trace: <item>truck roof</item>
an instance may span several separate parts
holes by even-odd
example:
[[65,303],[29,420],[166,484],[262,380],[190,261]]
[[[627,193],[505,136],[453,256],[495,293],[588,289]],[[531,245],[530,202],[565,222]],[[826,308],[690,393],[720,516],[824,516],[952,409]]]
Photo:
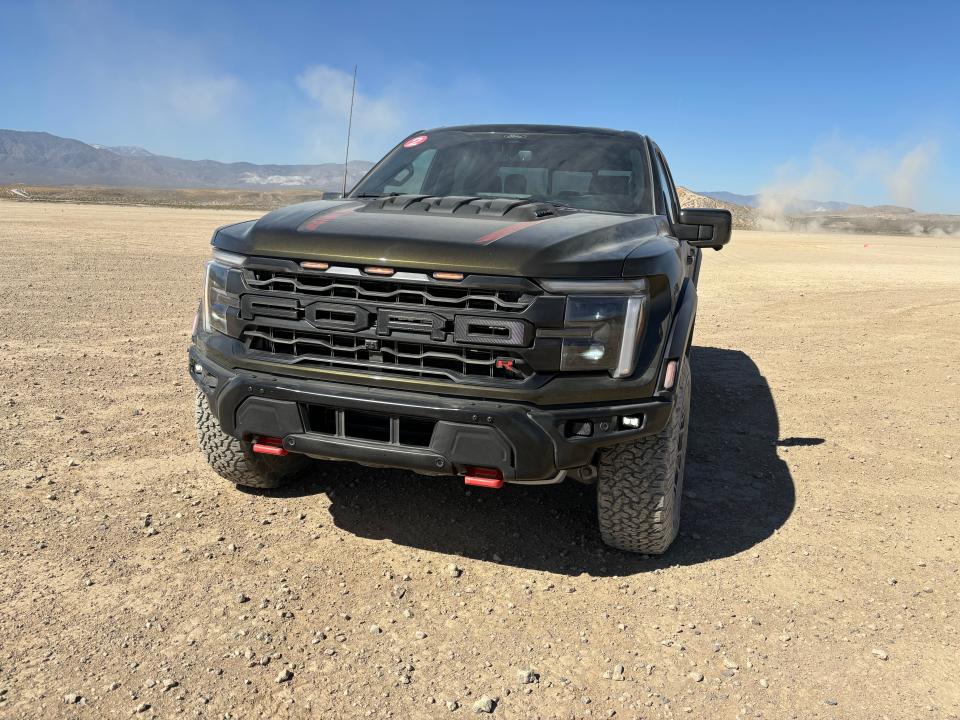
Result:
[[618,130],[606,128],[541,124],[483,124],[479,125],[469,125],[438,127],[427,130],[421,130],[416,133],[430,133],[440,131],[485,132],[516,133],[598,134],[639,139],[645,139],[643,135],[632,131]]

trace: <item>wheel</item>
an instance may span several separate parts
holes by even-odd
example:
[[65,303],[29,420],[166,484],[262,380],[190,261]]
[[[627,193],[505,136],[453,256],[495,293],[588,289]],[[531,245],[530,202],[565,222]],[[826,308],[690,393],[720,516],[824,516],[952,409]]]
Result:
[[267,457],[253,453],[251,445],[241,441],[223,431],[217,418],[212,414],[207,397],[202,391],[198,390],[196,396],[196,425],[198,444],[208,463],[220,476],[238,485],[259,488],[275,488],[283,485],[305,469],[308,459],[300,455],[291,455],[279,457]]
[[622,550],[647,554],[663,554],[677,535],[679,527],[690,401],[691,374],[688,361],[683,360],[673,409],[668,423],[658,435],[642,438],[634,442],[603,449],[600,454],[598,465],[597,500],[599,525],[602,539],[606,544]]

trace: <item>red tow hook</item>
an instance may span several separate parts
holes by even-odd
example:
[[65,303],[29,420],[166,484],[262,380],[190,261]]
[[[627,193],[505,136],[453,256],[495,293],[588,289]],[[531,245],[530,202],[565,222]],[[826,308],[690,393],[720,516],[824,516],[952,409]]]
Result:
[[490,468],[467,466],[465,469],[464,481],[466,485],[496,489],[501,489],[504,483],[502,474],[500,470],[495,468]]
[[282,439],[275,437],[255,437],[252,448],[253,452],[267,455],[280,456],[284,456],[288,455],[288,451],[282,447]]

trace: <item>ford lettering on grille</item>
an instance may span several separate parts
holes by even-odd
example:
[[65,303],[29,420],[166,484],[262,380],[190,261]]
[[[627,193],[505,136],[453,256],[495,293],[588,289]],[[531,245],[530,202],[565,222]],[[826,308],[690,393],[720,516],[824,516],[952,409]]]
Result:
[[446,321],[442,316],[431,313],[400,310],[384,308],[379,308],[377,316],[377,335],[388,336],[394,331],[408,332],[429,334],[432,340],[442,341],[446,338],[445,329]]
[[349,305],[321,302],[316,302],[304,307],[304,316],[307,322],[318,328],[338,330],[346,330],[356,332],[370,327],[370,313],[361,307],[354,305]]

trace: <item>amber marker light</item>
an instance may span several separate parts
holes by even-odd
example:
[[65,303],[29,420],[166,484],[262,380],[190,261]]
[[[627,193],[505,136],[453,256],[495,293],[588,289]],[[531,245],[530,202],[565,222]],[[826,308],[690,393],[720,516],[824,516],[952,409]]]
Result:
[[667,363],[663,384],[664,389],[670,390],[674,387],[677,375],[678,363],[676,360],[672,360]]
[[329,264],[325,262],[311,261],[305,261],[300,263],[303,269],[314,270],[326,270],[329,268]]
[[392,275],[396,272],[393,268],[378,266],[370,266],[364,268],[364,272],[368,274],[388,276]]
[[437,280],[459,281],[463,280],[464,276],[463,273],[453,272],[447,272],[439,271],[433,273],[432,277]]

